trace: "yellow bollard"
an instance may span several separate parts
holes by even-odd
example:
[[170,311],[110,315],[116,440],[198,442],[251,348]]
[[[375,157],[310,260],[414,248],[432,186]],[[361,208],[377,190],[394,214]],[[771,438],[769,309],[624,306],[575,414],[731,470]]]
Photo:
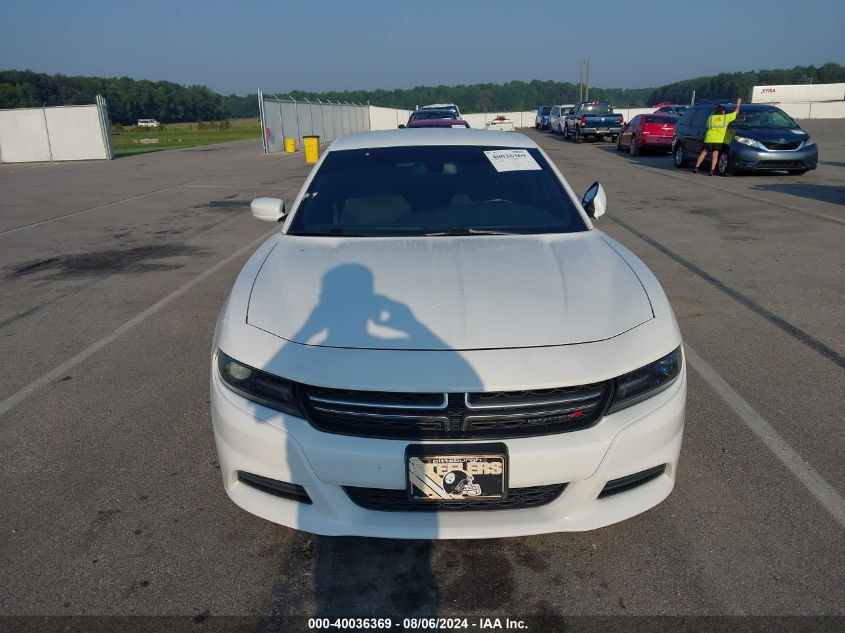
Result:
[[296,139],[292,138],[284,138],[284,143],[285,153],[292,153],[296,152]]
[[320,137],[316,135],[307,135],[303,137],[303,145],[306,163],[312,164],[317,162],[319,157],[319,141]]

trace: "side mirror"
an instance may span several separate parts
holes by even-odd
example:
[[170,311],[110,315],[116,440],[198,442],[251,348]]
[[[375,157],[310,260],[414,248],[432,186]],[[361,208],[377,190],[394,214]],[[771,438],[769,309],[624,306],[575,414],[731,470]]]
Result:
[[404,124],[399,124],[398,127],[399,129],[403,129],[407,126]]
[[259,220],[265,221],[276,222],[283,220],[286,215],[286,210],[284,202],[280,199],[265,197],[253,199],[250,206],[253,217]]
[[606,194],[601,184],[597,180],[586,191],[582,199],[582,205],[590,218],[595,219],[603,215],[606,210]]

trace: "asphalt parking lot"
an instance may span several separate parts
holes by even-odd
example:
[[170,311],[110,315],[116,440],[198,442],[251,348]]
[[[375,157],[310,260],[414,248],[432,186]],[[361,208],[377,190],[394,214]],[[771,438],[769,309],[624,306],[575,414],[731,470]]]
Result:
[[398,541],[317,537],[283,528],[245,513],[227,500],[220,480],[208,410],[208,371],[214,322],[241,265],[273,227],[249,217],[248,201],[260,195],[292,198],[308,172],[301,156],[262,156],[260,140],[135,156],[108,162],[0,166],[0,338],[4,357],[0,377],[0,615],[189,615],[200,621],[210,615],[680,615],[845,615],[845,424],[845,248],[845,121],[810,121],[806,126],[820,146],[820,168],[803,176],[754,175],[719,178],[676,170],[669,155],[629,157],[605,142],[576,145],[541,132],[526,132],[543,146],[579,194],[598,179],[608,191],[608,214],[596,224],[631,249],[654,271],[670,297],[685,339],[690,367],[687,424],[677,487],[667,501],[643,515],[594,532],[484,541]]

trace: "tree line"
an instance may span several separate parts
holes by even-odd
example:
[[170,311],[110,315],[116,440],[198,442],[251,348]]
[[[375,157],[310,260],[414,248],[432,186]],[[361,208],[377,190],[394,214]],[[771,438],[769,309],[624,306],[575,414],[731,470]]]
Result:
[[[129,78],[74,77],[13,70],[0,72],[0,108],[6,108],[93,103],[95,94],[101,94],[106,100],[112,122],[130,125],[140,118],[155,118],[163,122],[205,121],[258,116],[257,94],[223,96],[202,85],[183,86],[167,81],[136,80]],[[465,112],[522,111],[533,109],[539,105],[573,103],[579,99],[579,86],[573,83],[543,80],[450,86],[420,86],[408,89],[313,92],[293,91],[284,94],[297,99],[344,101],[407,109],[430,103],[456,103]],[[647,107],[662,101],[688,103],[694,90],[697,99],[747,97],[753,85],[845,82],[845,67],[835,63],[827,63],[821,66],[797,66],[793,68],[726,73],[681,81],[658,87],[621,89],[589,87],[590,99],[606,100],[619,107]]]
[[94,103],[95,95],[100,94],[105,98],[112,123],[133,124],[140,118],[155,118],[164,122],[178,122],[219,120],[229,117],[229,110],[222,96],[208,88],[200,85],[182,86],[173,82],[161,81],[135,80],[128,77],[115,78],[77,77],[11,70],[0,72],[0,108],[38,107],[43,106],[86,104]]

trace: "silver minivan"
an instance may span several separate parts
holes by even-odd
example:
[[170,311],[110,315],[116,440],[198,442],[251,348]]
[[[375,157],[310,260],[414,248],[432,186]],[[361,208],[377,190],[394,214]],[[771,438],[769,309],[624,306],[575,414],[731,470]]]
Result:
[[568,104],[564,105],[556,105],[552,107],[549,117],[549,129],[552,134],[563,134],[563,120],[574,105]]

